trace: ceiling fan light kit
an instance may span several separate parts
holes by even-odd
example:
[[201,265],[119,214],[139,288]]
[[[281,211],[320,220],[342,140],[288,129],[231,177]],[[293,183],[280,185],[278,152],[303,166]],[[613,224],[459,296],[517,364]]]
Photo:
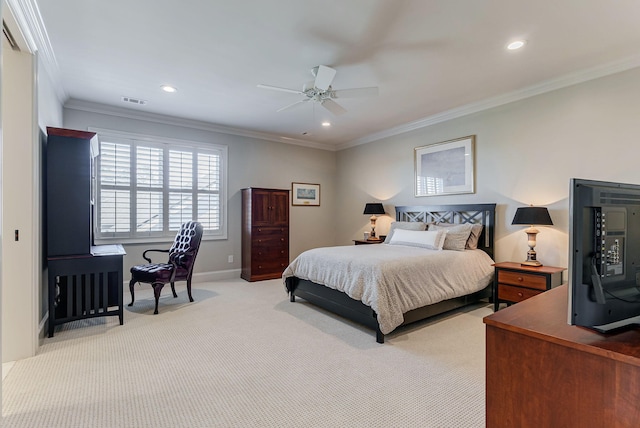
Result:
[[336,116],[344,114],[348,111],[332,99],[377,96],[378,92],[378,87],[353,88],[340,90],[334,90],[331,85],[336,75],[336,70],[330,67],[320,65],[312,68],[311,72],[315,80],[304,85],[302,91],[262,84],[256,85],[260,88],[279,91],[303,95],[305,98],[277,110],[278,112],[286,110],[310,101],[317,103]]

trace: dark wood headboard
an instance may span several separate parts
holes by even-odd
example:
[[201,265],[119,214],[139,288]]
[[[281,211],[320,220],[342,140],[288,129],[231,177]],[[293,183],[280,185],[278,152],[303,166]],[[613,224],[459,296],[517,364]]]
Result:
[[497,204],[466,204],[462,205],[417,206],[396,206],[396,221],[421,222],[428,223],[475,224],[482,224],[484,227],[478,244],[478,248],[484,250],[492,259],[494,255],[495,210]]

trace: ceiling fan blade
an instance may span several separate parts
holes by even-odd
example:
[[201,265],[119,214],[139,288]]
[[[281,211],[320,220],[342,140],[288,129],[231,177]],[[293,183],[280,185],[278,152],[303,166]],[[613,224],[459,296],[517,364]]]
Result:
[[326,99],[321,102],[322,106],[328,110],[333,114],[337,116],[341,115],[347,112],[347,110],[345,109],[337,103],[330,99]]
[[362,88],[358,88],[346,89],[331,91],[332,98],[349,98],[368,97],[377,96],[379,92],[378,87],[366,87]]
[[327,90],[331,84],[336,74],[336,70],[326,66],[321,65],[317,67],[316,76],[314,86],[317,88],[323,90]]
[[285,88],[278,87],[274,86],[259,84],[256,86],[259,88],[273,90],[298,94],[300,94],[305,95],[302,91]]
[[305,99],[301,100],[286,106],[279,109],[276,111],[279,112],[284,111],[306,102],[309,101],[309,97]]

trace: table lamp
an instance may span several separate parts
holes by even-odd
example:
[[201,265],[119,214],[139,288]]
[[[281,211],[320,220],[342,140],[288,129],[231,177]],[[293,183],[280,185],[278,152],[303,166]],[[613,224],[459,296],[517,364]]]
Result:
[[551,218],[546,207],[536,207],[531,206],[518,208],[517,209],[514,217],[511,225],[530,225],[525,231],[527,233],[529,250],[527,253],[527,260],[520,265],[529,266],[542,266],[542,263],[537,260],[537,256],[534,248],[536,244],[536,236],[539,231],[533,225],[553,225]]
[[377,218],[376,215],[381,215],[385,214],[384,208],[382,203],[366,203],[363,214],[367,215],[371,215],[370,219],[371,223],[371,231],[369,240],[380,240],[376,237],[375,230],[375,223]]

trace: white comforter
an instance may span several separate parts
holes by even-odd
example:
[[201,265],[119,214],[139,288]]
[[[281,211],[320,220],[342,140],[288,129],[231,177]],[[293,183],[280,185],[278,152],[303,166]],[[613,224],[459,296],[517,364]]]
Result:
[[301,254],[283,271],[283,280],[293,276],[342,291],[352,298],[361,301],[376,311],[381,332],[387,335],[403,322],[403,314],[413,309],[479,291],[491,282],[494,271],[492,265],[493,261],[483,250],[449,251],[445,250],[439,251],[400,245],[381,244],[377,245],[343,246],[312,249]]

